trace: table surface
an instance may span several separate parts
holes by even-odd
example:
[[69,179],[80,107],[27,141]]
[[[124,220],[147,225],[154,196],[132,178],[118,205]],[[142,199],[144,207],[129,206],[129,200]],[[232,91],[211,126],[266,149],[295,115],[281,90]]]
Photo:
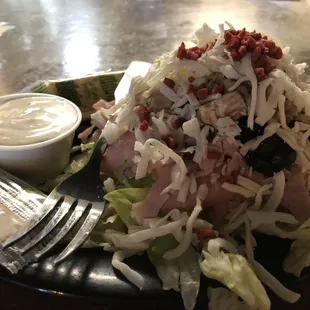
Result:
[[[133,60],[152,61],[155,56],[177,47],[180,42],[189,40],[194,31],[206,21],[213,28],[226,19],[239,28],[257,29],[278,38],[283,45],[290,45],[296,60],[310,62],[310,0],[298,1],[228,0],[75,0],[0,0],[0,22],[7,22],[16,27],[0,36],[0,95],[16,92],[25,86],[39,79],[56,79],[62,77],[78,77],[98,71],[111,69],[115,70],[124,69]],[[98,310],[102,308],[74,302],[60,301],[56,298],[32,292],[26,289],[0,282],[0,310],[17,309],[65,309],[69,308]]]

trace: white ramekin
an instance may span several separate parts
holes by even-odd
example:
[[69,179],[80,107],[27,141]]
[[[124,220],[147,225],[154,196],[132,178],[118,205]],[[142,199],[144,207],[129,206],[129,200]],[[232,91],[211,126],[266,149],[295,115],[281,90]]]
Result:
[[[63,172],[69,163],[70,152],[75,132],[81,122],[82,118],[81,112],[77,106],[69,100],[52,95],[45,94],[25,93],[20,94],[13,94],[0,97],[0,105],[9,100],[27,97],[53,97],[64,100],[75,109],[77,117],[76,123],[70,129],[54,138],[43,142],[33,144],[16,146],[8,146],[0,145],[0,167],[30,183],[35,184],[42,182],[54,177]],[[66,118],[66,114],[60,117]]]

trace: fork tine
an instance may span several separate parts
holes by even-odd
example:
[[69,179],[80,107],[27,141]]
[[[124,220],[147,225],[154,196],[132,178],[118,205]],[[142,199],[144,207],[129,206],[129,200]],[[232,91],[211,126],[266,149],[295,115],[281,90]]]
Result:
[[65,196],[65,198],[63,202],[60,206],[56,213],[47,225],[45,226],[43,230],[38,233],[28,244],[23,247],[20,251],[23,254],[38,243],[50,233],[64,217],[68,212],[69,210],[76,200],[76,199],[73,198],[68,196]]
[[0,248],[4,249],[23,238],[26,235],[34,229],[52,210],[62,197],[62,196],[55,192],[54,193],[52,192],[47,198],[44,203],[42,207],[42,208],[38,214],[34,216],[29,224],[22,228],[14,235],[4,242]]
[[57,264],[64,260],[67,257],[82,244],[87,238],[99,220],[105,208],[105,202],[101,202],[103,203],[93,203],[89,213],[86,218],[84,222],[78,232],[75,236],[67,246],[59,255],[54,261],[54,264]]
[[87,201],[79,201],[78,204],[68,220],[56,236],[40,251],[35,254],[35,257],[38,259],[43,255],[52,249],[60,240],[64,238],[67,234],[73,227],[81,217],[90,203]]

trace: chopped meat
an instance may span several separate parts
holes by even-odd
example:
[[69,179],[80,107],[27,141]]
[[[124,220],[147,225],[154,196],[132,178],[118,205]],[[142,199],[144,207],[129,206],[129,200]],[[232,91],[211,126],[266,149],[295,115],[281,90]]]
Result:
[[222,118],[228,116],[234,120],[236,120],[242,115],[246,114],[246,105],[242,97],[239,92],[235,91],[234,92],[226,93],[220,98],[210,103],[204,105],[199,108],[199,116],[204,124],[215,125],[218,118]]
[[282,206],[286,208],[299,220],[304,221],[310,217],[310,198],[309,193],[307,189],[305,177],[300,171],[296,171],[295,172],[293,168],[291,174],[288,178],[285,187],[285,189],[281,204]]
[[118,168],[124,165],[128,161],[132,160],[134,154],[134,150],[135,138],[134,133],[127,132],[112,144],[108,147],[103,157],[103,160],[101,166],[101,171],[113,171],[113,169]]

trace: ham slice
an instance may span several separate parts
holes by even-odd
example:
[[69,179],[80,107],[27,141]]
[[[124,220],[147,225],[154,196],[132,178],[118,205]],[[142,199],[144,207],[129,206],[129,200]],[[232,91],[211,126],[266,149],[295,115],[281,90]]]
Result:
[[310,216],[310,198],[309,193],[307,189],[305,177],[301,172],[292,169],[291,174],[288,178],[286,184],[284,194],[282,200],[281,205],[289,210],[299,221],[303,222],[307,220]]
[[104,155],[103,160],[101,166],[101,171],[109,171],[113,172],[114,169],[124,166],[126,162],[131,162],[133,158],[135,151],[134,152],[135,138],[134,133],[130,132],[126,132],[126,133],[108,147]]
[[161,195],[162,190],[166,188],[171,182],[171,170],[173,165],[171,163],[170,165],[162,166],[155,171],[155,177],[156,181],[153,184],[145,200],[133,207],[132,215],[139,221],[143,220],[145,218],[152,218],[157,216],[160,210],[166,201],[170,198],[170,194],[165,194]]

